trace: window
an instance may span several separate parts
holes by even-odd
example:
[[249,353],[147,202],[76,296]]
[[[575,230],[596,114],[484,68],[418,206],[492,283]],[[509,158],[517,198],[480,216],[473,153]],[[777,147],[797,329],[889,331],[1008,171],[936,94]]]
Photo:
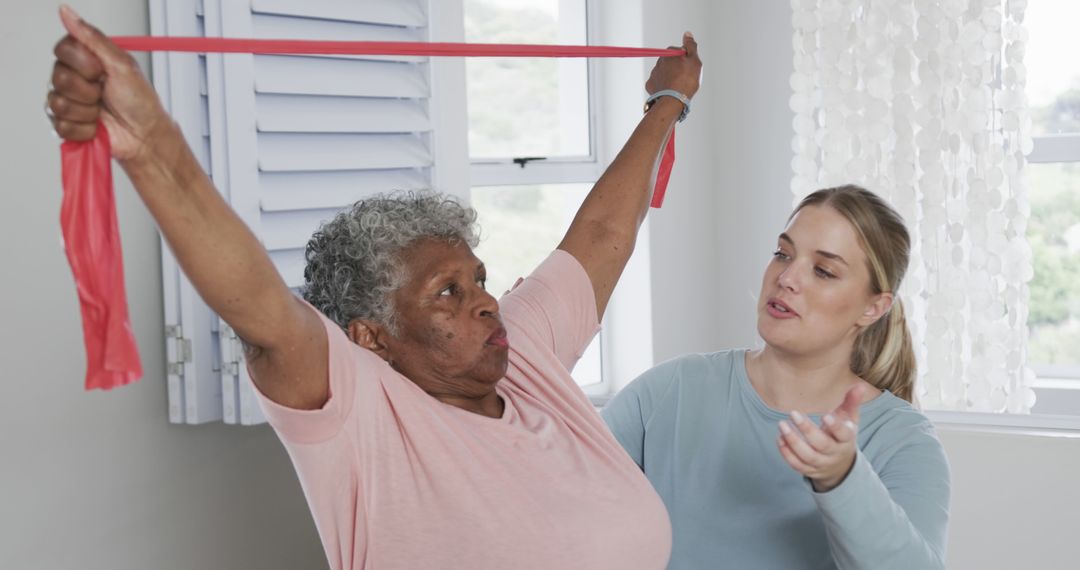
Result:
[[[591,69],[594,61],[578,58],[469,58],[466,62],[469,146],[473,165],[471,175],[473,186],[515,184],[576,183],[596,181],[602,171],[597,159],[595,100]],[[588,44],[588,0],[464,0],[465,38],[467,42],[486,43]]]
[[[467,60],[468,135],[472,185],[471,204],[478,211],[482,232],[477,254],[489,267],[488,289],[497,296],[510,289],[518,277],[524,277],[557,246],[581,202],[602,171],[597,161],[596,126],[592,113],[595,90],[590,87],[590,64],[585,59],[507,58],[471,58]],[[586,0],[464,0],[465,40],[477,43],[588,44]],[[598,334],[574,370],[575,380],[592,394],[609,390],[602,373],[601,338]]]
[[[488,290],[497,297],[510,290],[518,277],[526,276],[549,254],[560,241],[580,204],[591,188],[592,184],[548,184],[550,185],[486,186],[473,188],[471,196],[472,205],[480,215],[482,244],[477,248],[477,255],[488,264]],[[600,348],[600,334],[590,345],[574,369],[573,376],[581,386],[598,391],[604,387]]]
[[1080,415],[1080,61],[1066,55],[1080,52],[1080,37],[1075,34],[1073,23],[1080,19],[1080,5],[1072,0],[1036,0],[1028,4],[1024,22],[1029,36],[1025,61],[1028,71],[1026,88],[1031,112],[1034,150],[1028,157],[1028,177],[1031,212],[1027,233],[1033,252],[1035,275],[1030,285],[1029,360],[1037,376],[1035,413]]
[[[471,58],[466,61],[468,93],[469,137],[470,153],[474,160],[497,163],[511,157],[573,158],[590,156],[589,93],[587,59],[517,58]],[[465,31],[467,41],[486,43],[587,44],[585,1],[465,0]]]

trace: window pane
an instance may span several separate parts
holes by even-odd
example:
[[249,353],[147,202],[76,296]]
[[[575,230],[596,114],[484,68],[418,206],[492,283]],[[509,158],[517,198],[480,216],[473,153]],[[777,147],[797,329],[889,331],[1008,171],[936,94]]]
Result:
[[1080,35],[1076,31],[1077,22],[1080,22],[1080,3],[1075,0],[1031,0],[1027,6],[1024,23],[1029,35],[1024,62],[1028,70],[1026,90],[1031,108],[1034,135],[1060,133],[1080,133],[1080,58],[1075,56],[1080,53]]
[[1032,212],[1028,228],[1028,237],[1033,249],[1035,274],[1030,286],[1031,292],[1029,321],[1031,336],[1029,344],[1030,360],[1035,365],[1050,365],[1058,371],[1052,375],[1069,375],[1080,374],[1080,163],[1059,163],[1055,164],[1032,164],[1028,166]]
[[[475,160],[521,157],[589,156],[590,152],[587,62],[581,58],[466,58],[470,156]],[[587,45],[585,0],[464,0],[466,41],[480,43],[511,43]]]
[[[471,204],[478,212],[481,229],[481,241],[475,253],[487,266],[487,289],[499,298],[513,286],[518,277],[527,277],[536,266],[552,252],[561,240],[579,206],[590,189],[591,184],[551,184],[543,185],[476,187],[471,191]],[[580,386],[601,383],[601,362],[598,335],[572,372]]]

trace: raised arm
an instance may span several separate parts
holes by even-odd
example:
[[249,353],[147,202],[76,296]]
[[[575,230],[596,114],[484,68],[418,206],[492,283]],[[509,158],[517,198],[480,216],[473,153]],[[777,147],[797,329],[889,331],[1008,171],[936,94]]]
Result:
[[317,315],[293,296],[277,272],[264,248],[217,192],[131,56],[113,44],[103,33],[81,20],[71,9],[61,8],[61,17],[69,34],[56,45],[51,89],[47,102],[56,132],[66,140],[82,141],[94,138],[99,119],[107,129],[113,154],[132,181],[184,271],[207,304],[223,318],[253,348],[250,360],[258,387],[273,400],[292,407],[317,408],[328,398],[326,333]]
[[[597,315],[602,316],[616,284],[632,252],[650,201],[655,169],[659,155],[684,106],[678,99],[666,96],[659,98],[641,121],[618,155],[597,182],[584,201],[558,248],[572,254],[582,265],[590,278],[596,297]],[[654,67],[645,87],[650,94],[667,89],[675,90],[689,98],[698,90],[702,64],[697,53],[697,45],[690,32],[683,36],[683,48],[688,52],[685,56],[661,58]]]

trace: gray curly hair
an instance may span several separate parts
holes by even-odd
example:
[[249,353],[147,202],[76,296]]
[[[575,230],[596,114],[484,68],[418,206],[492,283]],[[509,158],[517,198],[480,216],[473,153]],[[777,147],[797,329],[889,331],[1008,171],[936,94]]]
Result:
[[396,335],[395,311],[391,294],[403,285],[408,276],[400,259],[401,251],[416,240],[427,238],[441,239],[453,243],[461,241],[474,248],[478,242],[475,211],[462,205],[452,196],[428,191],[398,191],[358,201],[349,209],[339,213],[315,232],[306,247],[305,285],[302,290],[303,298],[344,329],[353,319],[362,318],[383,325]]

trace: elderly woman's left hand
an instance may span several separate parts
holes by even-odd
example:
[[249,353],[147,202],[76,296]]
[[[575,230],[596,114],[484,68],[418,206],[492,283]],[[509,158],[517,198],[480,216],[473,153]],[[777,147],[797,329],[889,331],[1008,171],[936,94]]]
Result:
[[666,89],[672,89],[684,95],[688,98],[692,98],[699,88],[702,67],[702,63],[698,55],[698,46],[691,32],[685,32],[683,38],[682,48],[687,52],[685,56],[663,57],[659,58],[646,83],[646,91],[651,94]]
[[830,491],[844,481],[855,462],[859,409],[862,399],[862,385],[858,384],[849,390],[840,406],[822,418],[823,426],[819,428],[806,415],[796,411],[791,412],[790,421],[784,420],[779,423],[781,433],[777,442],[781,454],[788,464],[811,481],[815,491],[821,493]]

